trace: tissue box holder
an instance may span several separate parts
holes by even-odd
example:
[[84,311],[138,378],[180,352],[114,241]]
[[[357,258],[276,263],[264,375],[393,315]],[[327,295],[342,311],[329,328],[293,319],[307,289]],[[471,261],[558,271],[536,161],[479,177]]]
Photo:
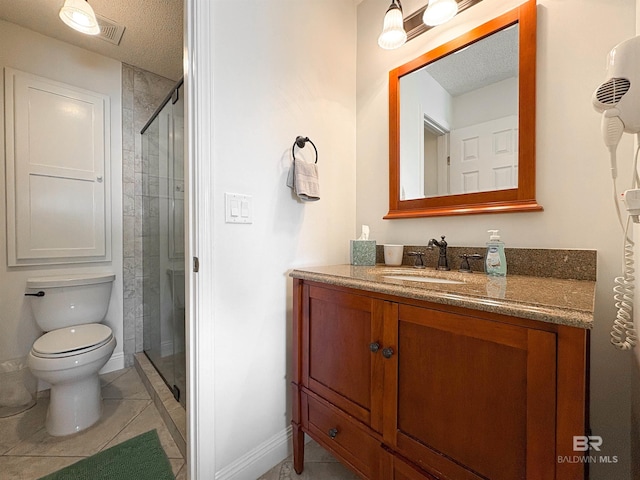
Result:
[[351,265],[366,266],[374,266],[376,263],[376,240],[350,240],[350,259]]

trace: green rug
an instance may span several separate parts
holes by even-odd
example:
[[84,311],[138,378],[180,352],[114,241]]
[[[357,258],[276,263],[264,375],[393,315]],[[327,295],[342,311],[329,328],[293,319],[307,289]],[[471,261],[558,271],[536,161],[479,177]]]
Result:
[[174,480],[170,463],[162,447],[156,430],[152,430],[110,448],[46,476],[39,480]]

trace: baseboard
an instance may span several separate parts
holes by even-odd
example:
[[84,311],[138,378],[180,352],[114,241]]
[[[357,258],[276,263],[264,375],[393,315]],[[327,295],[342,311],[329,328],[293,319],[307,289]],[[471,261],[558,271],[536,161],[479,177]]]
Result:
[[109,360],[102,369],[98,372],[99,375],[107,373],[118,370],[125,369],[125,356],[123,352],[118,352],[113,354]]
[[174,344],[173,340],[168,340],[170,341],[165,341],[161,343],[160,352],[161,350],[161,356],[164,357],[172,355],[174,352]]
[[292,433],[292,426],[289,427],[275,435],[215,474],[215,480],[244,480],[250,478],[258,478],[290,455],[291,455],[292,445],[291,441]]

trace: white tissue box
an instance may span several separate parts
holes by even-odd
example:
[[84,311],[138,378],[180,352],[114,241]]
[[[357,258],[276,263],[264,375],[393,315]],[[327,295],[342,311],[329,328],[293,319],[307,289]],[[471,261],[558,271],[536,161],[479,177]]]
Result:
[[368,266],[374,266],[376,263],[376,240],[350,240],[350,261],[351,265]]

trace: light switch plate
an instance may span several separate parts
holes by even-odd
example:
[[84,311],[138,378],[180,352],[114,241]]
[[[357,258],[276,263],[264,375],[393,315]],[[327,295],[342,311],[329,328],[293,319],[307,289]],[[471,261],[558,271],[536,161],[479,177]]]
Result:
[[239,223],[248,224],[253,223],[253,206],[252,197],[249,195],[230,193],[225,193],[225,213],[226,223]]

